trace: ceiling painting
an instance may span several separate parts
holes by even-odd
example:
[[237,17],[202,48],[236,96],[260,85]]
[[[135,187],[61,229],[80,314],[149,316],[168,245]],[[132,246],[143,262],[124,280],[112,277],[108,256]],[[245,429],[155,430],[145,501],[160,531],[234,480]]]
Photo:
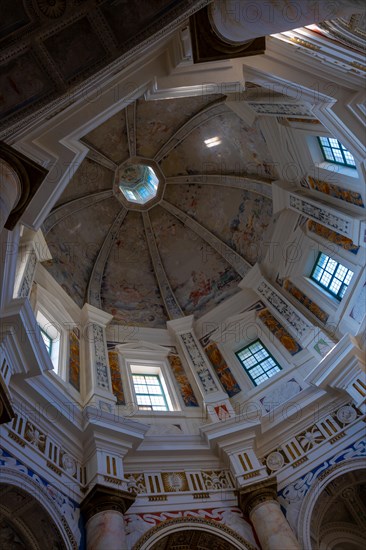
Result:
[[207,184],[202,186],[197,184],[168,185],[165,193],[164,198],[178,207],[196,220],[252,264],[256,262],[261,252],[261,243],[264,232],[270,224],[272,215],[272,201],[264,196],[235,188],[211,186]]
[[159,150],[174,134],[181,126],[187,122],[197,113],[206,106],[216,99],[220,97],[219,95],[201,95],[194,97],[182,98],[178,100],[173,99],[162,101],[152,101],[138,100],[137,105],[137,119],[136,123],[137,131],[137,154],[148,158],[153,158]]
[[55,206],[58,206],[72,200],[83,197],[92,193],[111,189],[113,181],[113,174],[110,170],[91,160],[85,158],[79,167],[75,167],[75,172],[59,200]]
[[155,276],[146,240],[141,214],[136,212],[129,212],[122,225],[106,264],[103,278],[101,294],[103,309],[114,316],[115,321],[125,324],[131,324],[140,326],[165,327],[168,320]]
[[118,165],[129,158],[129,150],[126,127],[126,120],[125,111],[122,110],[82,138],[82,140],[86,145],[90,144],[95,150],[102,153],[108,158]]
[[240,277],[219,254],[195,233],[186,227],[178,220],[159,206],[156,206],[150,213],[151,222],[162,261],[173,291],[181,307],[187,315],[194,313],[202,315],[236,292]]
[[[263,235],[269,229],[272,213],[272,201],[265,196],[245,189],[246,184],[251,186],[250,174],[267,177],[269,183],[275,175],[272,160],[257,122],[250,128],[232,111],[227,107],[223,96],[206,95],[197,97],[152,101],[140,99],[126,109],[122,110],[80,139],[89,148],[93,160],[86,158],[74,175],[43,227],[53,260],[44,265],[81,308],[87,299],[114,316],[114,322],[139,327],[165,327],[172,314],[163,301],[169,296],[185,314],[200,317],[239,291],[238,284],[246,270],[260,258]],[[121,196],[123,191],[143,194],[147,190],[137,188],[141,179],[135,173],[138,167],[145,169],[150,166],[160,175],[154,199],[143,196],[134,200],[130,196],[121,201],[116,194],[116,185]],[[230,181],[216,179],[220,174],[245,175],[240,186],[231,187]],[[204,178],[204,183],[186,184],[184,177],[195,174]],[[169,184],[169,177],[183,177],[183,181]],[[239,262],[230,261],[235,251]],[[124,169],[131,165],[136,169],[131,172]],[[108,192],[112,195],[106,197],[99,192]],[[211,185],[210,174],[216,176]]]
[[119,203],[113,196],[107,199],[68,216],[55,225],[47,235],[47,243],[53,259],[44,264],[50,273],[68,294],[72,297],[79,307],[83,306],[87,287],[92,270],[100,249],[112,223],[121,208]]
[[[212,117],[188,134],[182,142],[177,145],[161,163],[161,167],[166,177],[189,174],[227,174],[250,175],[262,177],[275,177],[274,165],[266,144],[258,125],[248,128],[242,120],[230,110],[214,117],[215,108],[211,112]],[[219,104],[216,110],[223,108]]]

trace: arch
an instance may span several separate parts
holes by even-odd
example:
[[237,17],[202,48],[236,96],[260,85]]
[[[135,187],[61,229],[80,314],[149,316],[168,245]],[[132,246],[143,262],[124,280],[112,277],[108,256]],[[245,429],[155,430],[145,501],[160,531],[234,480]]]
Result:
[[[60,510],[47,492],[46,486],[39,482],[38,483],[27,475],[15,469],[7,467],[0,467],[0,486],[11,486],[16,488],[31,497],[41,508],[47,518],[52,521],[66,548],[76,550],[78,549],[78,544],[69,525]],[[4,517],[8,514],[3,509]],[[28,528],[28,535],[31,533]],[[35,541],[33,536],[33,543]]]
[[364,458],[356,458],[358,459],[348,460],[341,463],[337,464],[326,470],[317,478],[305,497],[298,516],[298,537],[300,546],[306,550],[310,550],[312,547],[310,535],[311,520],[314,508],[322,490],[335,479],[340,476],[356,470],[365,470],[365,462]]
[[333,531],[325,535],[321,540],[319,550],[331,550],[336,545],[344,544],[344,548],[360,549],[364,548],[365,541],[363,536],[361,534],[349,531],[343,530],[337,531]]
[[177,532],[191,530],[208,532],[229,543],[239,550],[256,550],[256,548],[230,528],[224,525],[207,520],[203,518],[185,518],[167,520],[158,525],[151,528],[135,543],[132,550],[149,550],[156,543],[168,535]]

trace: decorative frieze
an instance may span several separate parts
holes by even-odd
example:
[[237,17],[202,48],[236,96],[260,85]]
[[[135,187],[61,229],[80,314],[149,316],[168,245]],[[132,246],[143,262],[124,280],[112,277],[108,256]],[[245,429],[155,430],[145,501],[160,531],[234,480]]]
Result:
[[69,333],[69,374],[68,379],[70,384],[78,391],[80,391],[80,330],[75,326]]
[[0,347],[0,424],[7,423],[14,417],[14,412],[11,401],[11,396],[8,388],[12,372],[8,359],[6,355],[5,350],[1,344]]
[[263,279],[258,286],[257,291],[280,315],[293,330],[299,339],[303,338],[311,330],[311,325],[309,324],[302,318],[291,304],[281,297],[280,293],[278,292]]
[[29,297],[34,277],[35,271],[37,264],[37,256],[34,249],[27,254],[26,264],[18,291],[18,298],[24,298]]
[[128,491],[139,495],[156,495],[174,493],[191,493],[195,494],[203,492],[207,492],[227,490],[231,490],[235,488],[231,475],[229,470],[201,470],[188,472],[182,471],[163,472],[157,473],[132,473],[124,474],[127,482]]
[[253,102],[249,101],[248,104],[257,114],[277,116],[296,116],[313,118],[313,115],[308,106],[303,104],[285,103],[277,103],[273,101],[265,103],[263,102]]
[[97,387],[107,390],[109,389],[108,370],[107,363],[107,359],[104,340],[103,328],[99,325],[92,323],[92,329],[94,348],[95,359],[96,377]]
[[185,347],[196,372],[201,382],[204,392],[207,393],[219,391],[219,389],[209,370],[207,366],[204,358],[191,332],[187,332],[179,335],[179,337]]
[[18,444],[24,448],[26,447],[31,448],[44,458],[55,471],[59,469],[60,475],[66,474],[72,478],[81,485],[85,482],[84,477],[83,469],[76,459],[57,442],[52,438],[41,428],[21,414],[16,414],[11,424],[7,426],[9,436]]
[[236,395],[241,391],[241,389],[215,342],[210,342],[204,349],[224,389],[230,398]]
[[344,249],[356,255],[358,252],[360,247],[354,244],[352,240],[347,237],[336,232],[323,225],[312,220],[308,220],[307,226],[308,230],[325,239],[330,242],[342,247]]
[[316,317],[320,321],[325,324],[330,316],[324,311],[312,300],[293,284],[289,279],[284,282],[284,288],[298,301]]
[[124,392],[121,374],[119,362],[118,357],[118,352],[114,351],[108,351],[108,355],[111,377],[112,391],[115,396],[117,400],[117,405],[126,405],[125,395]]
[[310,425],[266,455],[263,459],[269,474],[276,472],[289,465],[301,464],[303,460],[310,451],[327,442],[334,443],[339,439],[346,428],[358,420],[362,415],[361,411],[352,403],[343,405],[335,411],[325,416],[320,420]]
[[185,372],[179,355],[175,354],[168,354],[168,361],[179,388],[185,407],[198,407],[199,404],[195,395],[192,387]]
[[351,223],[346,217],[342,217],[331,212],[327,209],[323,208],[307,199],[304,198],[297,195],[290,194],[289,201],[289,206],[296,211],[302,213],[336,231],[343,233],[344,235],[349,236],[351,232]]

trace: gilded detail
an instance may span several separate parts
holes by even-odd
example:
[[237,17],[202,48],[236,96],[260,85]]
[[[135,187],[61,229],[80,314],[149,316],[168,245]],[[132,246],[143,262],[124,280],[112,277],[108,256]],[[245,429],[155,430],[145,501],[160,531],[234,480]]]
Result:
[[312,300],[293,284],[290,280],[286,280],[284,284],[284,288],[297,300],[305,307],[323,323],[327,322],[329,315],[325,312]]

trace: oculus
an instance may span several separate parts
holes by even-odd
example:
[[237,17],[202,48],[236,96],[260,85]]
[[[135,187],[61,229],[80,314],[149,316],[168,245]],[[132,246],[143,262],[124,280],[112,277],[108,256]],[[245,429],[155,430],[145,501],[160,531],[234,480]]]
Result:
[[162,172],[155,162],[151,160],[138,157],[134,157],[120,165],[116,173],[114,191],[120,201],[129,209],[146,210],[160,201],[162,194],[165,181]]

